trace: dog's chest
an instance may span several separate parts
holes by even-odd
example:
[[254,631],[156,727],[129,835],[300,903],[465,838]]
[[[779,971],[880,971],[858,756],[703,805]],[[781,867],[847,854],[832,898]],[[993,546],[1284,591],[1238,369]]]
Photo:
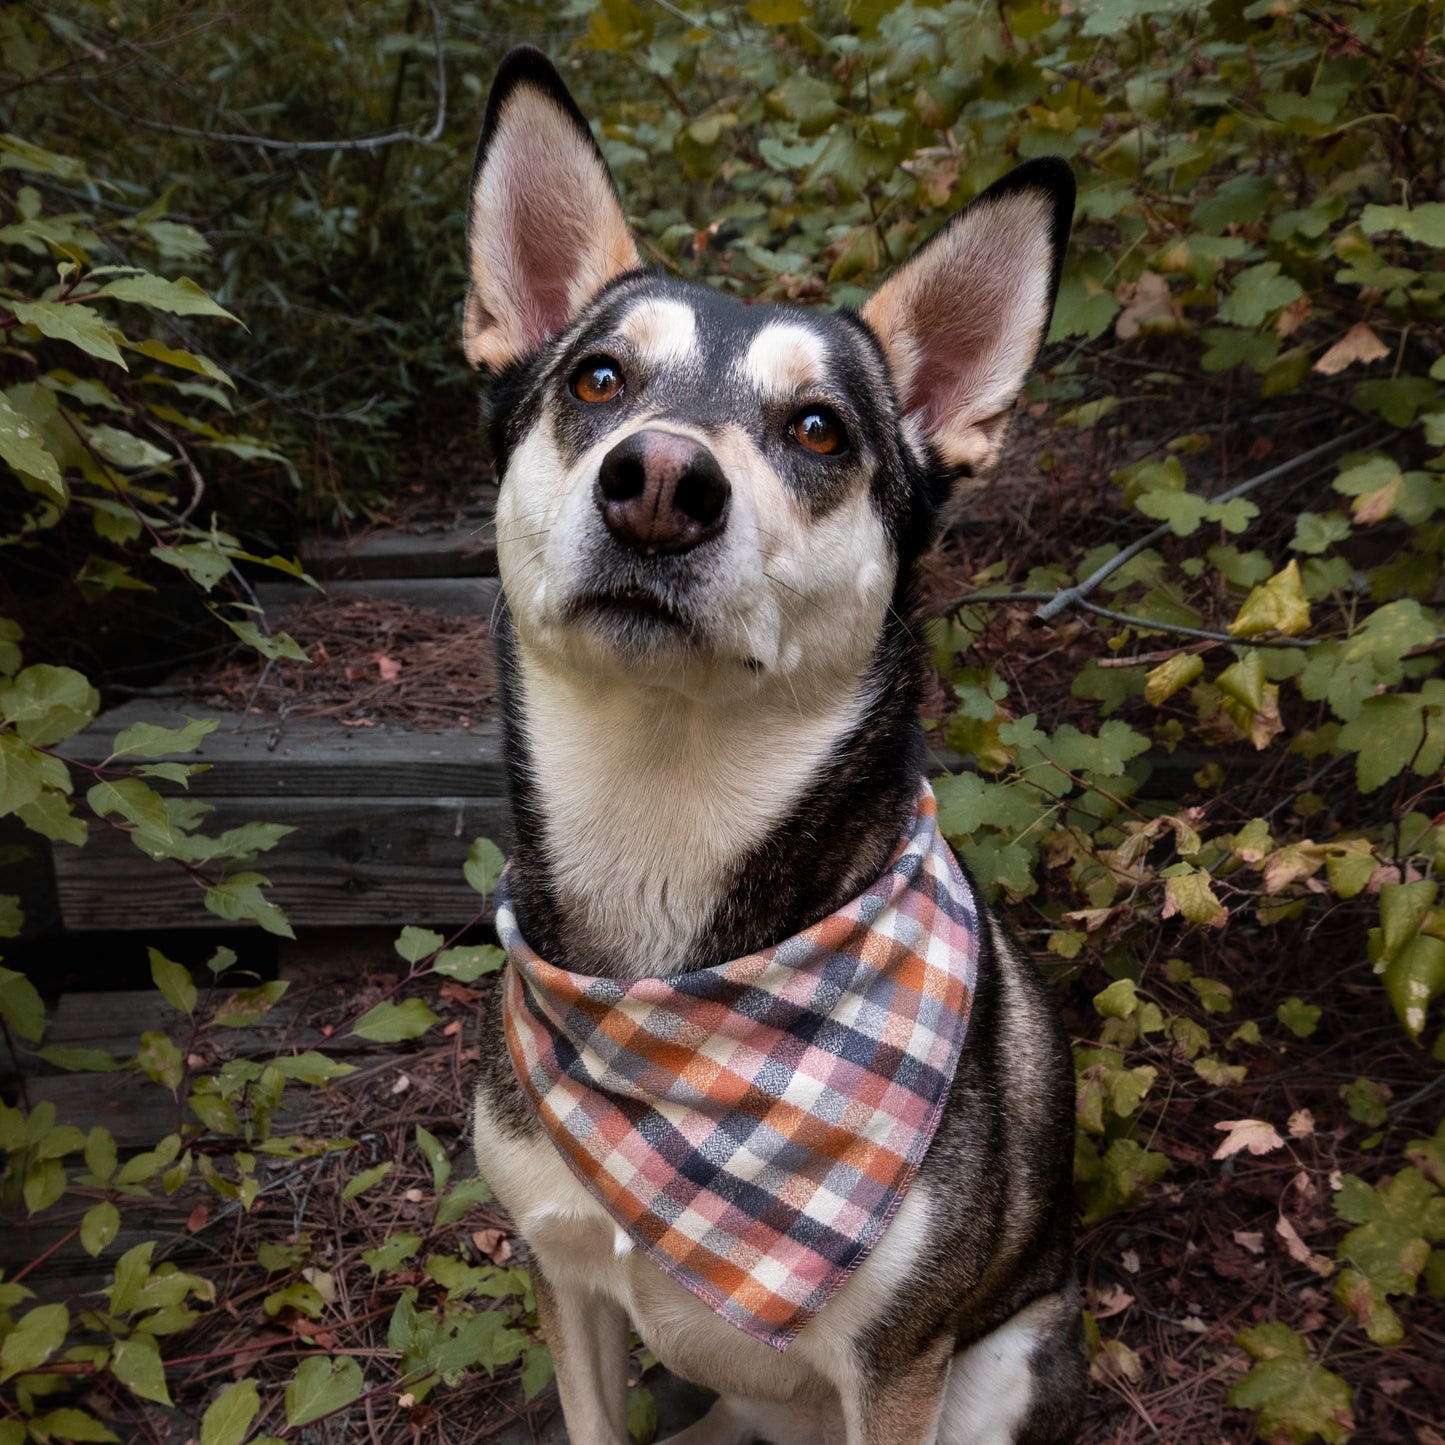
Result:
[[847,1386],[858,1367],[858,1339],[894,1300],[929,1244],[931,1209],[926,1186],[916,1182],[882,1239],[830,1302],[782,1354],[745,1335],[670,1278],[642,1252],[570,1170],[549,1140],[538,1131],[519,1138],[496,1125],[485,1089],[478,1096],[474,1126],[477,1164],[558,1294],[593,1296],[613,1301],[625,1311],[648,1348],[673,1372],[716,1390],[779,1403],[829,1403]]

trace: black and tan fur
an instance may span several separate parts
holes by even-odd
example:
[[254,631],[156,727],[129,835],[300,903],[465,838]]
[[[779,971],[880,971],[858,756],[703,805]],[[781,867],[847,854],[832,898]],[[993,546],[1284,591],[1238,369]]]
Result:
[[[505,601],[496,632],[516,833],[511,889],[521,931],[543,958],[573,970],[630,977],[707,966],[769,945],[838,907],[881,871],[908,819],[922,758],[917,712],[926,661],[920,578],[959,479],[991,464],[1047,326],[1072,209],[1073,181],[1058,160],[1020,166],[952,221],[857,314],[752,306],[642,268],[599,150],[555,71],[537,51],[515,51],[494,85],[473,179],[464,342],[471,361],[492,374],[487,416],[500,479],[498,542]],[[711,1413],[673,1439],[683,1445],[1056,1445],[1076,1437],[1084,1373],[1071,1237],[1072,1078],[1066,1041],[1048,990],[1003,925],[988,910],[970,1035],[942,1122],[904,1206],[869,1259],[783,1355],[740,1334],[640,1256],[563,1164],[520,1096],[495,1013],[485,1023],[475,1125],[478,1163],[528,1243],[573,1445],[625,1445],[625,1356],[631,1327],[672,1370],[720,1393]],[[797,426],[823,411],[844,442],[828,455],[801,444]],[[586,400],[604,373],[622,389],[607,401]]]

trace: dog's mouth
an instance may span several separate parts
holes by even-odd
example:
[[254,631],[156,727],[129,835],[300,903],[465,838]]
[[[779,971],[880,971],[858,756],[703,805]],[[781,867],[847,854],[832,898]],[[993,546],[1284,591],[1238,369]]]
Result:
[[664,641],[693,642],[699,639],[699,628],[690,613],[645,585],[635,583],[583,593],[573,598],[567,605],[567,619],[573,622],[586,622],[600,628],[615,641],[634,646],[652,646]]

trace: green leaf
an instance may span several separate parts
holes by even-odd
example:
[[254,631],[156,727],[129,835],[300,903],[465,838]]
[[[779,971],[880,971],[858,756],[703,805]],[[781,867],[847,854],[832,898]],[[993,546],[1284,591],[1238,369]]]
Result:
[[332,1357],[312,1356],[303,1361],[294,1379],[287,1387],[285,1393],[285,1412],[288,1424],[294,1427],[309,1423],[342,1409],[356,1399],[362,1391],[363,1379],[361,1368],[354,1359],[347,1356]]
[[125,368],[126,364],[112,338],[110,329],[99,315],[81,303],[15,301],[7,303],[19,321],[40,331],[44,336],[65,341],[98,358]]
[[1317,1006],[1308,1004],[1296,996],[1292,996],[1277,1007],[1276,1016],[1279,1022],[1289,1029],[1294,1036],[1300,1039],[1310,1037],[1315,1031],[1323,1010]]
[[169,1407],[173,1404],[167,1388],[164,1367],[156,1340],[150,1335],[138,1332],[113,1346],[109,1367],[112,1373],[137,1396]]
[[1093,1007],[1104,1018],[1123,1019],[1133,1014],[1139,1002],[1134,981],[1128,978],[1120,978],[1093,997]]
[[545,1344],[540,1343],[530,1347],[524,1355],[520,1375],[525,1401],[531,1401],[551,1383],[555,1373],[551,1352]]
[[761,24],[776,26],[798,23],[808,18],[811,8],[809,0],[752,0],[747,7],[747,13]]
[[39,993],[25,976],[8,968],[0,967],[0,1018],[21,1037],[33,1042],[39,1042],[44,1032],[44,1006]]
[[119,1213],[114,1203],[107,1201],[101,1201],[90,1208],[83,1217],[80,1229],[80,1241],[89,1255],[96,1256],[114,1240],[119,1230],[120,1222]]
[[656,1435],[658,1424],[656,1403],[648,1387],[639,1385],[629,1390],[627,1401],[627,1426],[630,1438],[638,1445],[649,1445]]
[[1266,262],[1246,269],[1235,278],[1231,292],[1218,307],[1219,319],[1228,324],[1248,328],[1260,326],[1271,314],[1280,310],[1304,294],[1303,289],[1291,278],[1279,275],[1280,267],[1277,262]]
[[163,797],[139,779],[121,778],[114,781],[101,781],[87,791],[87,804],[101,818],[116,812],[135,827],[153,835],[164,843],[171,843],[174,837]]
[[37,1306],[27,1312],[0,1344],[0,1384],[18,1374],[41,1366],[64,1344],[70,1325],[69,1312],[63,1304]]
[[1337,1246],[1337,1256],[1360,1271],[1382,1295],[1414,1293],[1416,1281],[1429,1256],[1432,1240],[1445,1239],[1445,1200],[1421,1171],[1410,1166],[1397,1173],[1384,1188],[1373,1188],[1355,1175],[1346,1175],[1334,1200],[1337,1216],[1356,1225]]
[[1390,230],[1398,231],[1407,238],[1437,249],[1445,248],[1445,202],[1426,202],[1413,208],[1397,205],[1366,205],[1361,214],[1360,224],[1366,234],[1376,234]]
[[152,981],[172,1006],[188,1015],[192,1013],[197,1001],[197,991],[188,970],[181,965],[168,959],[152,946],[148,951]]
[[1418,695],[1385,694],[1363,699],[1358,715],[1341,728],[1338,739],[1341,749],[1356,753],[1357,786],[1361,792],[1372,792],[1397,776],[1415,761],[1417,774],[1430,775],[1440,767],[1440,747],[1429,747],[1428,712]]
[[[185,572],[207,593],[231,572],[232,559],[210,542],[199,542],[170,547],[154,547],[151,553],[156,559]],[[234,630],[239,632],[239,624],[229,624]],[[255,624],[248,624],[254,630]]]
[[1294,536],[1290,544],[1291,549],[1309,554],[1321,554],[1336,543],[1346,540],[1351,533],[1350,521],[1340,512],[1331,512],[1324,515],[1306,511],[1299,514],[1296,519]]
[[61,155],[12,134],[0,134],[0,169],[12,169],[53,176],[68,182],[77,182],[85,179],[86,173],[84,164],[76,158]]
[[11,732],[0,730],[0,818],[28,806],[37,801],[47,787],[68,793],[70,786],[70,776],[65,764],[58,759],[46,756],[27,745]]
[[1351,1392],[1346,1382],[1311,1359],[1305,1340],[1284,1324],[1272,1320],[1241,1333],[1235,1340],[1255,1361],[1247,1375],[1231,1389],[1228,1399],[1233,1407],[1258,1411],[1258,1434],[1276,1445],[1305,1445],[1317,1436],[1332,1445],[1345,1445],[1355,1428],[1350,1408]]
[[186,277],[170,280],[147,273],[140,272],[109,282],[83,299],[103,297],[145,305],[154,309],[177,315],[213,315],[236,321],[235,317],[210,298],[198,284]]
[[53,789],[42,793],[31,802],[22,805],[15,811],[27,828],[52,841],[63,841],[75,846],[83,846],[88,840],[89,832],[85,822],[74,814],[71,804],[64,793]]
[[494,1196],[485,1180],[478,1177],[461,1181],[452,1187],[439,1203],[435,1217],[436,1226],[441,1227],[454,1222],[463,1217],[475,1204],[491,1202]]
[[117,734],[112,744],[111,759],[124,757],[155,758],[194,751],[219,724],[215,719],[188,719],[183,727],[167,728],[143,722],[130,725]]
[[23,742],[35,747],[47,747],[72,736],[88,725],[99,709],[100,696],[83,675],[69,668],[38,664],[24,669],[13,678],[0,683],[0,716],[13,725]]
[[62,507],[69,497],[56,457],[46,448],[44,436],[38,425],[12,406],[5,396],[0,395],[0,456],[13,468],[40,483]]
[[1309,701],[1327,699],[1339,719],[1347,722],[1358,716],[1365,700],[1400,682],[1404,675],[1404,654],[1433,641],[1437,628],[1431,616],[1415,600],[1407,599],[1380,606],[1366,618],[1364,624],[1343,643],[1323,642],[1311,648],[1299,684],[1302,695]]
[[363,1038],[379,1042],[392,1042],[416,1038],[438,1021],[438,1017],[421,999],[411,998],[399,1004],[387,1002],[377,1004],[352,1026],[352,1032]]
[[443,947],[445,940],[441,934],[414,926],[406,926],[394,943],[395,952],[406,961],[414,964]]
[[148,1031],[141,1034],[137,1062],[142,1071],[155,1082],[173,1091],[179,1088],[184,1072],[184,1062],[178,1047],[168,1035],[155,1031]]
[[1426,1013],[1431,1003],[1445,991],[1445,940],[1420,933],[1411,939],[1383,968],[1385,992],[1412,1041],[1418,1043],[1426,1021]]
[[16,895],[0,894],[0,938],[16,938],[20,936],[25,917],[20,898]]
[[342,1199],[350,1200],[357,1197],[378,1183],[390,1173],[393,1167],[393,1161],[388,1160],[360,1172],[351,1178],[343,1188]]
[[182,369],[207,376],[235,390],[235,383],[224,371],[207,357],[181,349],[174,349],[152,338],[140,341],[127,341],[123,343],[128,349]]
[[274,935],[289,938],[296,937],[282,910],[267,899],[261,891],[268,881],[259,874],[244,872],[234,875],[221,884],[207,888],[204,895],[204,904],[207,909],[223,919],[232,920],[248,919],[257,922],[263,930]]
[[117,1442],[119,1438],[97,1419],[83,1410],[72,1408],[59,1408],[34,1419],[32,1425],[38,1439],[59,1440],[107,1445],[107,1442]]
[[470,888],[483,895],[489,895],[494,891],[505,865],[505,858],[500,849],[489,839],[479,837],[471,845],[464,866],[464,876]]
[[389,1236],[381,1246],[361,1251],[361,1256],[374,1276],[395,1271],[408,1259],[414,1256],[422,1244],[421,1236],[405,1232],[398,1232]]
[[251,1379],[244,1379],[228,1387],[207,1409],[201,1421],[200,1445],[242,1445],[259,1410],[260,1404],[256,1382]]
[[315,1086],[320,1086],[356,1072],[356,1066],[337,1060],[317,1051],[307,1051],[298,1055],[277,1057],[270,1065],[285,1078],[297,1080]]
[[504,951],[495,945],[459,946],[444,950],[433,963],[433,971],[463,982],[470,982],[486,974],[496,972],[504,966],[506,959]]
[[446,1150],[436,1138],[419,1123],[416,1127],[416,1137],[418,1145],[428,1162],[432,1175],[435,1194],[440,1194],[446,1186],[451,1174],[451,1163]]

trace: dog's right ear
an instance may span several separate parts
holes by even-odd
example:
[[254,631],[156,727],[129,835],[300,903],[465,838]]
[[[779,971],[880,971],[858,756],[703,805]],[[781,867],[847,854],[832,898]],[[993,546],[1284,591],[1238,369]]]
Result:
[[471,283],[464,309],[463,346],[470,364],[496,372],[530,354],[563,330],[570,319],[611,279],[641,265],[605,161],[586,122],[551,62],[533,47],[516,47],[504,59],[493,84],[472,178],[467,232]]

